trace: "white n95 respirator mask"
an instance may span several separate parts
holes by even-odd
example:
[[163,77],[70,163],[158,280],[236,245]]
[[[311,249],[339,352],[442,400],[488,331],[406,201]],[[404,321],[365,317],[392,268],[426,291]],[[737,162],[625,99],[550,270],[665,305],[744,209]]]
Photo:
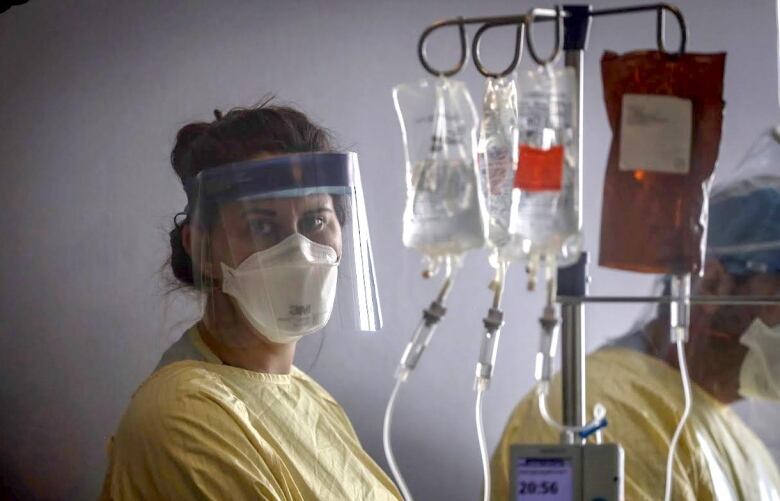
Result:
[[333,247],[316,243],[299,234],[295,233],[273,247],[250,255],[235,270],[221,262],[223,277],[222,291],[232,297],[246,319],[262,336],[275,343],[291,343],[324,327],[330,318],[335,298],[339,258]]
[[748,329],[741,337],[740,342],[749,349],[743,361],[740,372],[739,391],[740,395],[747,398],[755,398],[780,401],[780,327],[771,328],[759,319],[755,319]]

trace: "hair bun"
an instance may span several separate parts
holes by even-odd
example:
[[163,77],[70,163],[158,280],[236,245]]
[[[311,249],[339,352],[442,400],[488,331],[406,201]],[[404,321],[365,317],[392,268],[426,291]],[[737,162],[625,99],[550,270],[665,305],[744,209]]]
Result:
[[176,142],[171,157],[172,164],[176,172],[182,181],[193,174],[187,167],[187,157],[195,142],[202,138],[207,136],[210,130],[210,124],[203,122],[195,122],[187,125],[180,129],[176,137]]
[[209,124],[201,122],[199,123],[193,123],[184,127],[178,132],[176,140],[176,147],[186,148],[194,141],[200,137],[208,133],[209,129]]
[[219,109],[215,109],[213,113],[214,113],[215,119],[218,121],[222,119],[223,117],[223,113]]

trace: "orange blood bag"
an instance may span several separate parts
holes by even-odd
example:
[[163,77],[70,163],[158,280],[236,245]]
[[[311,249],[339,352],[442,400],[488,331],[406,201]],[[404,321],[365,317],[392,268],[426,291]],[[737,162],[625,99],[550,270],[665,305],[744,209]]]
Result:
[[600,266],[648,273],[671,274],[698,273],[703,266],[707,219],[707,199],[711,176],[718,156],[722,124],[725,53],[672,55],[656,51],[642,51],[620,55],[606,51],[601,61],[604,95],[609,121],[613,134],[604,184],[599,261]]

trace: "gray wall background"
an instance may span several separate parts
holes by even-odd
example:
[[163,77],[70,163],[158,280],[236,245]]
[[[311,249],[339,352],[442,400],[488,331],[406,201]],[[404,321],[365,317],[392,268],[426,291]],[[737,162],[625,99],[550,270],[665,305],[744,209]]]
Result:
[[[160,268],[168,255],[167,231],[185,199],[167,161],[176,131],[186,122],[211,118],[211,110],[255,103],[268,91],[302,108],[337,132],[342,145],[360,154],[386,326],[378,335],[330,332],[311,372],[346,408],[367,450],[386,468],[381,446],[382,415],[399,355],[437,285],[420,279],[420,256],[400,244],[404,173],[400,135],[390,95],[392,85],[424,76],[415,55],[418,34],[427,24],[442,17],[515,13],[546,3],[450,0],[363,2],[355,0],[321,1],[53,1],[37,0],[0,15],[0,294],[0,471],[4,486],[25,497],[87,499],[96,497],[105,467],[105,445],[135,388],[150,373],[161,353],[197,316],[194,304],[185,296],[167,294]],[[399,400],[394,431],[394,450],[417,499],[477,499],[481,473],[473,416],[472,382],[482,318],[491,298],[485,286],[491,275],[483,252],[470,256],[451,297],[450,313]],[[679,0],[690,26],[690,50],[728,52],[725,120],[720,169],[732,168],[758,133],[778,119],[774,6],[771,1]],[[654,44],[653,15],[595,20],[585,64],[585,232],[588,251],[597,252],[601,183],[610,136],[603,108],[598,61],[605,48],[626,51]],[[492,449],[514,404],[531,386],[540,299],[525,292],[520,268],[512,270],[506,302],[507,319],[493,385],[485,404],[487,436]],[[641,309],[632,306],[591,307],[586,322],[589,350],[627,329]],[[644,293],[652,277],[593,268],[593,294]],[[777,454],[780,438],[768,423],[780,415],[775,408],[750,404],[739,407]],[[486,60],[500,66],[509,59],[509,35],[496,33],[485,40]],[[454,60],[453,33],[432,40],[431,55],[444,66]],[[462,75],[478,104],[484,87],[481,78],[470,65]],[[317,335],[302,345],[298,365],[308,369],[321,339]],[[630,3],[625,1],[594,1],[597,8]]]

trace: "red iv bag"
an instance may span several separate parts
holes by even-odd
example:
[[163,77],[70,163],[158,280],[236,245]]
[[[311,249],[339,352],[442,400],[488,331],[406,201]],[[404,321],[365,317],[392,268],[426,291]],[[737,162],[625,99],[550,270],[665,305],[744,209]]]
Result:
[[702,268],[705,255],[708,192],[719,149],[722,120],[725,53],[672,55],[656,51],[642,51],[620,55],[606,51],[601,60],[604,95],[609,121],[613,134],[603,192],[599,264],[606,267],[639,272],[665,274],[698,273]]

